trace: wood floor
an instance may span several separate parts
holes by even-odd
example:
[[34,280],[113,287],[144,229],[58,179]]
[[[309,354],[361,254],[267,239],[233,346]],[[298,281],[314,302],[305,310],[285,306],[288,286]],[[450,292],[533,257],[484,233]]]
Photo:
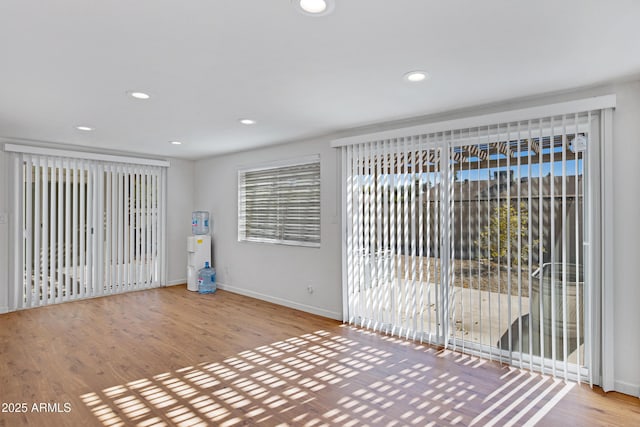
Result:
[[342,325],[338,322],[223,291],[209,296],[188,292],[184,285],[70,303],[0,315],[0,426],[193,426],[298,425],[302,426],[421,425],[531,425],[537,422],[539,426],[640,425],[640,399],[615,394],[607,394],[485,361]]

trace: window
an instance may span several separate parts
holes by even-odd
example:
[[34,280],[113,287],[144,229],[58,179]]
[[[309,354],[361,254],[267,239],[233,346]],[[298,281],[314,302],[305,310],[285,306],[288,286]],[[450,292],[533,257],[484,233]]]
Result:
[[320,247],[320,161],[319,154],[282,164],[242,170],[238,172],[239,191],[238,226],[238,241],[264,242],[316,247]]

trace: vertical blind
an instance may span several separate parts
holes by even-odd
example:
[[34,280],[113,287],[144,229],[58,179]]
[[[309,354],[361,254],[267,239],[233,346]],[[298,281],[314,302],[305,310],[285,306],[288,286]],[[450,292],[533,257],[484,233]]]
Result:
[[343,163],[343,287],[346,320],[368,328],[423,341],[571,379],[593,381],[596,314],[593,303],[597,293],[598,259],[589,243],[598,232],[597,220],[593,202],[598,190],[589,175],[597,176],[600,116],[598,110],[532,119],[345,144],[341,147]]
[[320,156],[311,157],[294,161],[287,165],[241,170],[238,173],[239,190],[238,201],[239,223],[238,228],[238,240],[313,246],[320,246]]
[[24,153],[14,153],[15,243],[13,305],[19,309],[158,286],[165,280],[162,260],[164,249],[166,167],[128,164]]

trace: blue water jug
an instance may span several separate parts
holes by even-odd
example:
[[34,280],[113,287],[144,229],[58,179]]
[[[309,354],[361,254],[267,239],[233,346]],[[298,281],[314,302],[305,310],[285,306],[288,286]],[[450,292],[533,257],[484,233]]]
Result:
[[215,269],[210,267],[209,262],[205,262],[205,268],[198,270],[198,292],[201,294],[207,294],[216,292],[217,288],[216,283],[216,274]]
[[192,235],[198,235],[209,234],[209,212],[205,211],[193,211],[192,214]]

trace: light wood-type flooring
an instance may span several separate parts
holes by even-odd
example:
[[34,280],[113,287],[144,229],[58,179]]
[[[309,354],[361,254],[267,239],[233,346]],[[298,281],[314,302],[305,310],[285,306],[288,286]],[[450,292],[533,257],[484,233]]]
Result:
[[284,425],[315,426],[523,425],[537,423],[542,426],[640,425],[640,399],[614,393],[604,394],[590,388],[514,369],[503,365],[355,328],[324,318],[223,291],[208,296],[190,292],[183,286],[177,286],[81,301],[0,315],[0,426],[208,426]]

